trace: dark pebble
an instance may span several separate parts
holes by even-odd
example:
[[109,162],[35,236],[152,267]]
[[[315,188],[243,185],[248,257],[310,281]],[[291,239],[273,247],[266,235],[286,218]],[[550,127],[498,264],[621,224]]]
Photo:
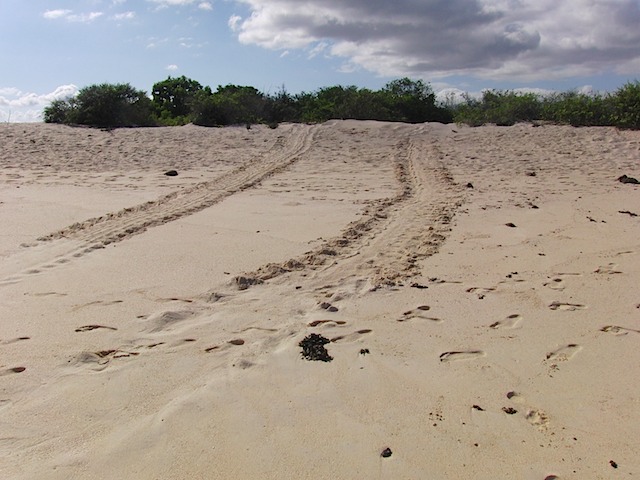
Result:
[[164,175],[169,176],[177,176],[178,174],[179,173],[175,170],[170,170],[166,172],[165,171]]
[[513,228],[517,227],[516,226],[515,224],[510,222],[511,223],[508,223],[504,224],[508,227]]
[[384,458],[387,458],[391,456],[392,454],[392,453],[391,449],[387,447],[381,452],[381,456]]
[[517,410],[511,407],[503,407],[502,410],[506,413],[510,415],[516,414],[517,412]]
[[618,468],[618,464],[615,461],[611,460],[609,462],[611,466],[612,467],[616,469]]

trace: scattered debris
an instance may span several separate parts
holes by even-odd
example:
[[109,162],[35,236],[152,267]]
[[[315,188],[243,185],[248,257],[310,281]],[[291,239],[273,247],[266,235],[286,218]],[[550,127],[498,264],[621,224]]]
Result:
[[517,410],[512,407],[503,407],[502,410],[506,413],[510,415],[516,414],[517,412]]
[[618,176],[617,180],[622,183],[629,184],[640,184],[640,182],[636,179],[632,177],[630,177],[626,175],[623,175],[619,177]]
[[412,283],[410,286],[410,287],[420,289],[427,289],[428,287],[428,286],[417,283]]
[[625,214],[626,214],[632,217],[636,217],[639,215],[635,213],[630,211],[618,211],[618,213]]
[[312,333],[303,339],[299,344],[302,349],[302,357],[307,360],[312,361],[320,361],[329,362],[333,360],[324,346],[325,344],[330,343],[330,340],[318,334]]
[[361,349],[359,353],[362,355],[370,354],[370,352],[368,348],[364,348],[362,349]]

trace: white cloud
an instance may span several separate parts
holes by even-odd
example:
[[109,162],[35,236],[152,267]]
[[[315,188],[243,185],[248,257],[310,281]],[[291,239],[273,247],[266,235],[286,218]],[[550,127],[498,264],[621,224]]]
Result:
[[47,19],[54,20],[63,19],[70,22],[86,23],[90,23],[99,17],[103,16],[103,12],[93,12],[77,14],[74,14],[72,10],[57,9],[59,10],[48,10],[43,13],[43,17]]
[[430,1],[400,0],[305,0],[238,0],[250,8],[251,14],[244,18],[234,15],[228,21],[229,28],[236,33],[240,42],[277,50],[308,49],[323,42],[328,45],[325,53],[346,59],[346,64],[360,67],[384,76],[409,76],[439,79],[457,75],[473,75],[477,77],[508,80],[526,80],[547,79],[596,74],[611,70],[637,73],[640,62],[640,2],[633,0],[437,0]]
[[180,68],[178,66],[174,64],[171,64],[166,66],[166,70],[172,71],[176,71]]
[[202,10],[210,11],[213,10],[213,7],[211,3],[206,1],[204,2],[199,3],[198,8]]
[[241,17],[237,15],[233,15],[229,18],[228,23],[228,25],[231,30],[235,32],[239,30],[241,22],[242,22],[242,17]]
[[326,42],[319,42],[318,44],[311,48],[308,54],[308,58],[310,59],[326,51],[329,46],[330,45]]
[[194,3],[198,0],[146,0],[150,2],[157,4],[162,7],[173,6],[180,6],[189,5]]
[[54,91],[44,94],[39,94],[31,92],[23,92],[16,88],[11,87],[5,88],[0,88],[0,121],[23,122],[33,122],[42,121],[42,113],[45,107],[49,105],[53,100],[62,99],[67,99],[73,96],[78,92],[78,88],[73,84],[58,86]]
[[67,16],[73,12],[70,10],[59,9],[55,10],[49,10],[44,12],[43,14],[44,18],[51,19],[65,18]]
[[134,19],[136,15],[135,12],[131,11],[127,11],[122,13],[114,14],[112,18],[119,21],[122,20],[130,20]]

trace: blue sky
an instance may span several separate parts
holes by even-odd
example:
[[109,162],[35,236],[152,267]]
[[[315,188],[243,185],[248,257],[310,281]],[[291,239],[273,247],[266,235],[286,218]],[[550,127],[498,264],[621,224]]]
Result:
[[630,80],[640,79],[640,0],[166,0],[0,0],[0,121],[39,121],[42,110],[53,99],[73,95],[79,88],[98,83],[128,83],[149,93],[154,83],[170,76],[187,76],[213,88],[225,84],[251,85],[265,92],[274,92],[284,85],[289,92],[296,93],[334,85],[350,85],[378,89],[392,79],[407,76],[429,82],[436,92],[480,92],[483,88],[558,90],[579,89],[614,90]]

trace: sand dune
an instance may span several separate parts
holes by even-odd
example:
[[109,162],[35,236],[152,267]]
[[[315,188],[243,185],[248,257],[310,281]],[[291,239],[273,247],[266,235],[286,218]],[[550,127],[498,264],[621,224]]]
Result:
[[[640,187],[615,180],[623,174],[640,178],[640,133],[612,129],[522,125],[473,129],[454,125],[334,121],[319,125],[210,129],[193,126],[105,131],[41,124],[0,126],[0,395],[0,477],[13,479],[418,478],[605,479],[640,475],[637,447],[640,441],[640,348]],[[323,337],[324,361],[304,360],[300,343],[312,333]]]

